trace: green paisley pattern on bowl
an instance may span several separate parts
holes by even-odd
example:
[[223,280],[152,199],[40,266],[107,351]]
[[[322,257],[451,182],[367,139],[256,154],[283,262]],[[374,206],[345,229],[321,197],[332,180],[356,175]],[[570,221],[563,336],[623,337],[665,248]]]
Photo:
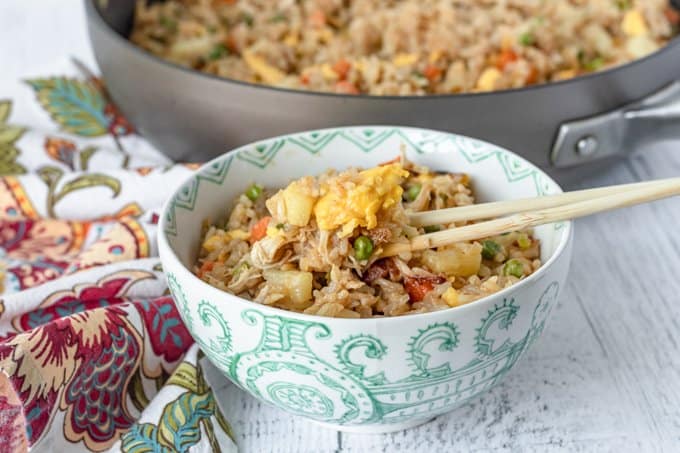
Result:
[[[379,338],[365,334],[337,337],[323,320],[305,320],[286,316],[268,315],[257,309],[249,308],[241,312],[239,331],[249,327],[257,327],[258,344],[250,350],[233,351],[232,342],[233,329],[213,303],[203,300],[196,304],[189,301],[174,275],[169,274],[170,288],[183,316],[202,348],[218,367],[233,381],[259,398],[292,413],[328,423],[341,424],[388,424],[414,418],[427,418],[450,410],[497,383],[511,368],[541,333],[558,296],[559,285],[556,281],[549,284],[536,303],[526,307],[533,308],[530,326],[521,338],[514,341],[508,333],[521,307],[512,299],[505,299],[486,313],[477,326],[457,326],[450,322],[433,323],[422,329],[415,329],[402,350],[389,350]],[[457,367],[451,362],[433,363],[432,351],[439,351],[444,356],[458,348],[461,330],[474,328],[474,359]],[[372,374],[368,372],[366,363],[385,360],[390,353],[407,359],[411,374],[398,380],[390,380],[382,373]],[[334,360],[325,360],[316,353],[318,341],[333,343]],[[218,332],[214,339],[209,332]]]

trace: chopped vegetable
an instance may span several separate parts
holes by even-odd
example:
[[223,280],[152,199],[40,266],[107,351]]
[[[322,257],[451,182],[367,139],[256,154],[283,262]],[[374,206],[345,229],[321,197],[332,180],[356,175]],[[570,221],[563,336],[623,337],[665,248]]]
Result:
[[353,245],[355,252],[355,256],[358,260],[363,261],[369,259],[373,252],[374,248],[373,241],[368,237],[363,235],[356,238]]
[[336,73],[340,80],[345,80],[351,68],[351,64],[347,60],[341,59],[335,63],[332,67],[333,71]]
[[177,28],[177,21],[166,16],[160,16],[159,21],[160,24],[164,27],[174,32]]
[[503,268],[503,275],[509,276],[513,276],[519,278],[523,277],[524,271],[524,267],[521,261],[517,259],[511,259],[506,262]]
[[271,23],[283,22],[288,20],[287,16],[281,12],[278,12],[268,20]]
[[434,65],[430,64],[424,68],[423,75],[427,78],[429,82],[434,83],[440,80],[442,76],[443,72],[440,68]]
[[228,49],[223,44],[219,43],[215,45],[211,51],[208,56],[208,60],[209,60],[213,61],[221,58],[225,56],[229,53]]
[[422,277],[406,277],[404,280],[404,288],[408,294],[411,302],[421,302],[429,292],[433,290],[436,285],[446,282],[446,278],[439,276],[426,276]]
[[214,261],[204,261],[200,268],[198,273],[199,278],[202,278],[205,273],[212,271],[213,267],[214,267],[215,263]]
[[404,193],[404,199],[409,202],[412,202],[417,199],[420,193],[422,188],[422,184],[414,184],[409,187]]
[[518,60],[518,55],[511,49],[506,49],[501,51],[497,59],[496,63],[496,67],[501,70],[505,69],[507,65]]
[[266,281],[273,287],[274,291],[283,294],[285,301],[295,304],[295,308],[302,309],[306,308],[311,304],[313,283],[313,274],[309,272],[290,270],[265,270],[263,274]]
[[482,246],[477,243],[470,244],[462,243],[458,243],[448,248],[436,250],[426,250],[423,254],[422,258],[423,264],[436,273],[448,275],[468,277],[476,274],[479,270],[482,258],[481,256]]
[[260,186],[256,184],[252,184],[245,192],[245,194],[251,201],[255,201],[261,196],[263,192],[263,188]]
[[519,36],[519,42],[524,46],[531,46],[536,42],[535,37],[532,32],[526,32]]
[[482,242],[482,255],[484,259],[491,260],[501,251],[501,246],[496,242],[492,240],[486,240]]
[[266,236],[267,228],[268,225],[271,220],[272,216],[266,216],[261,219],[251,228],[250,237],[251,241],[254,242],[258,241]]
[[517,242],[519,247],[524,250],[528,249],[532,245],[532,241],[531,240],[526,233],[523,233],[518,236]]
[[599,56],[598,56],[584,63],[584,69],[585,69],[589,71],[596,71],[604,66],[605,62],[603,58]]
[[240,17],[242,22],[246,24],[251,29],[254,23],[254,19],[252,15],[248,13],[243,12]]
[[441,230],[441,226],[439,225],[432,225],[424,227],[424,228],[425,233],[432,233],[437,232]]

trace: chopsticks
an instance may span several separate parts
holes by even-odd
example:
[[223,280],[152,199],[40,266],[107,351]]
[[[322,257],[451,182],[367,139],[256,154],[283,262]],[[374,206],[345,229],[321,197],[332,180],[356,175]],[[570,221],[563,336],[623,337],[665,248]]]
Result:
[[597,213],[680,195],[680,177],[647,182],[613,186],[565,193],[557,195],[525,199],[496,202],[464,207],[417,213],[409,215],[412,226],[421,226],[448,223],[464,220],[475,220],[510,215],[492,220],[413,237],[409,242],[386,244],[380,256],[392,256],[405,252],[439,247],[463,241],[475,240],[551,223],[573,219]]

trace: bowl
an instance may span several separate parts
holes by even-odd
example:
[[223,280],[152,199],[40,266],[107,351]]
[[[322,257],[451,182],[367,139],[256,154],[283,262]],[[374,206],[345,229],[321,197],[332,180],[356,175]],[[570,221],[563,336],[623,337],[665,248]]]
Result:
[[236,196],[254,181],[272,187],[284,187],[291,179],[318,174],[329,168],[368,167],[393,159],[404,146],[407,158],[438,170],[467,172],[472,178],[478,200],[485,201],[529,197],[562,192],[558,185],[539,169],[513,153],[488,143],[449,133],[401,127],[352,127],[312,131],[277,137],[247,145],[207,163],[177,189],[164,207],[160,224],[159,251],[169,287],[184,322],[208,359],[239,387],[264,402],[338,430],[372,433],[393,431],[415,426],[457,407],[495,385],[513,368],[543,331],[566,278],[571,254],[572,230],[570,222],[540,226],[534,232],[541,241],[543,265],[536,273],[508,289],[464,306],[428,313],[387,318],[343,319],[300,314],[269,307],[228,294],[200,280],[190,272],[200,246],[202,220],[223,218]]

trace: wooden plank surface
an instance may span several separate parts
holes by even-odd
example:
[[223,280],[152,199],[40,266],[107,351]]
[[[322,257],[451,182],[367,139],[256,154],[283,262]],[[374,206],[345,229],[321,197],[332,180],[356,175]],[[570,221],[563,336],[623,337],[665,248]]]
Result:
[[[234,429],[243,452],[438,452],[442,451],[535,452],[569,451],[584,452],[680,452],[680,265],[680,202],[679,198],[582,219],[577,222],[573,262],[567,287],[543,337],[500,385],[463,407],[418,428],[386,435],[360,435],[333,432],[261,404],[234,387],[228,387],[218,392],[227,414],[238,414]],[[680,175],[680,145],[669,144],[636,156],[598,175],[565,187],[575,189]]]

